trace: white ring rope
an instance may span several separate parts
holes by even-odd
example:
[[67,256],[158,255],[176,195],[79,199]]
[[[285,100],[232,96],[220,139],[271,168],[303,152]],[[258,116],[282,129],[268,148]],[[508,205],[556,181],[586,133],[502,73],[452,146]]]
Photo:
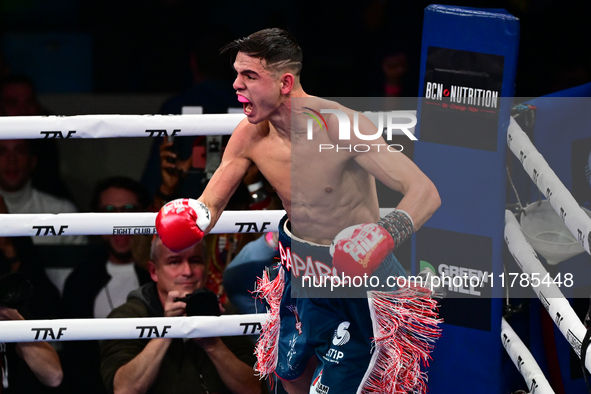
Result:
[[[0,236],[43,236],[66,235],[111,235],[156,234],[155,223],[156,213],[65,213],[63,214],[0,214]],[[285,215],[285,211],[279,210],[251,210],[247,211],[224,211],[210,233],[259,233],[271,231],[277,231],[281,218]]]
[[0,342],[70,341],[75,340],[90,340],[154,338],[195,338],[259,334],[262,325],[266,320],[268,315],[264,313],[256,314],[213,316],[138,318],[78,319],[34,320],[6,321],[0,322]]
[[[64,116],[26,116],[0,117],[0,139],[100,138],[137,137],[191,136],[200,135],[230,135],[236,127],[246,116],[241,113],[236,114],[165,115],[86,115]],[[380,116],[372,116],[373,112],[364,112],[378,128]],[[387,111],[399,113],[403,118],[407,119],[409,114],[414,115],[417,111],[398,111]],[[403,131],[399,129],[389,130],[395,135],[404,135]],[[414,127],[409,127],[412,133],[414,133]]]
[[589,244],[591,240],[591,220],[581,208],[569,191],[563,184],[542,156],[531,142],[528,136],[520,127],[515,120],[511,118],[507,134],[507,142],[509,147],[516,156],[521,162],[525,170],[539,189],[546,197],[554,209],[562,218],[568,229],[588,253],[591,254],[591,249]]
[[[0,236],[45,236],[78,235],[117,235],[156,234],[155,223],[156,213],[65,213],[63,214],[0,214]],[[287,213],[282,210],[247,210],[245,211],[223,211],[211,233],[260,233],[272,231],[277,231],[281,218]],[[394,208],[380,208],[380,216],[384,216],[394,210]]]
[[106,138],[129,137],[153,137],[199,135],[229,135],[245,116],[244,114],[203,114],[201,115],[88,115],[66,116],[26,116],[0,117],[0,139],[40,139],[63,138]]
[[[570,344],[576,354],[580,357],[582,341],[586,333],[586,329],[572,308],[570,304],[556,285],[552,279],[543,284],[544,277],[548,274],[531,246],[524,237],[519,224],[511,211],[505,210],[505,240],[509,249],[515,260],[524,273],[527,273],[530,278],[538,277],[541,282],[539,286],[532,286],[532,288],[561,332]],[[585,367],[591,372],[591,347],[588,347],[586,355]]]
[[534,358],[528,349],[504,318],[502,318],[501,327],[501,339],[504,347],[513,362],[523,377],[527,385],[529,392],[539,394],[555,394]]

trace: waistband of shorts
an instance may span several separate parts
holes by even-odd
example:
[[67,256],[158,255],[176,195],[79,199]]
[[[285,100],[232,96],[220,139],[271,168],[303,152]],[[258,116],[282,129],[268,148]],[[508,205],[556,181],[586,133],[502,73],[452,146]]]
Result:
[[330,245],[319,244],[302,239],[294,235],[290,230],[290,222],[286,214],[280,222],[279,229],[279,235],[280,241],[282,237],[289,239],[291,243],[294,243],[311,247],[326,249],[330,249]]

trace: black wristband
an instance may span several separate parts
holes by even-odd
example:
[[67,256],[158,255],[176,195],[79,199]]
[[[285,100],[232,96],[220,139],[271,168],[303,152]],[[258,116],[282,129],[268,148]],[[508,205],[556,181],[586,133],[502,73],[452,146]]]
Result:
[[401,210],[395,210],[379,220],[377,224],[385,229],[392,237],[396,247],[397,247],[410,237],[414,231],[414,225],[412,220],[406,212]]

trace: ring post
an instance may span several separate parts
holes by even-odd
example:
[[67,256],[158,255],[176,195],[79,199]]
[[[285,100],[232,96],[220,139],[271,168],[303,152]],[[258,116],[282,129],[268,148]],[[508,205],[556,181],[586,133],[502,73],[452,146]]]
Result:
[[[519,20],[503,10],[479,9],[437,5],[425,8],[421,56],[417,133],[419,140],[415,147],[414,161],[437,186],[443,205],[413,239],[413,272],[428,264],[434,267],[437,274],[452,277],[477,275],[481,278],[502,273],[505,188],[506,132],[510,117],[511,102],[514,92],[519,35]],[[441,301],[440,315],[444,320],[442,337],[437,341],[429,374],[429,391],[447,393],[452,386],[454,393],[473,393],[476,388],[487,393],[504,393],[508,383],[502,374],[502,366],[507,357],[499,341],[502,312],[502,289],[489,279],[477,288],[467,285],[446,287],[447,297]]]

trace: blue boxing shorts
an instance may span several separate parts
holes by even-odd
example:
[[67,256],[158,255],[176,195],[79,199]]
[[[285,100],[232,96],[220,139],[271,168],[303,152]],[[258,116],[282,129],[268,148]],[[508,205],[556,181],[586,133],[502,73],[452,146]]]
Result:
[[[311,357],[316,356],[319,362],[313,377],[311,393],[357,393],[368,377],[376,355],[372,353],[372,340],[375,336],[367,293],[365,290],[356,294],[358,298],[347,298],[331,295],[332,299],[325,297],[330,288],[316,289],[301,286],[301,275],[322,275],[332,271],[332,258],[329,252],[329,246],[315,244],[299,239],[291,234],[287,215],[280,223],[279,236],[281,263],[285,284],[279,310],[280,322],[279,336],[277,344],[277,364],[274,372],[283,380],[294,380],[302,375]],[[394,256],[390,254],[375,273],[386,284],[386,276],[406,276],[403,268]],[[351,297],[350,291],[347,296]]]

